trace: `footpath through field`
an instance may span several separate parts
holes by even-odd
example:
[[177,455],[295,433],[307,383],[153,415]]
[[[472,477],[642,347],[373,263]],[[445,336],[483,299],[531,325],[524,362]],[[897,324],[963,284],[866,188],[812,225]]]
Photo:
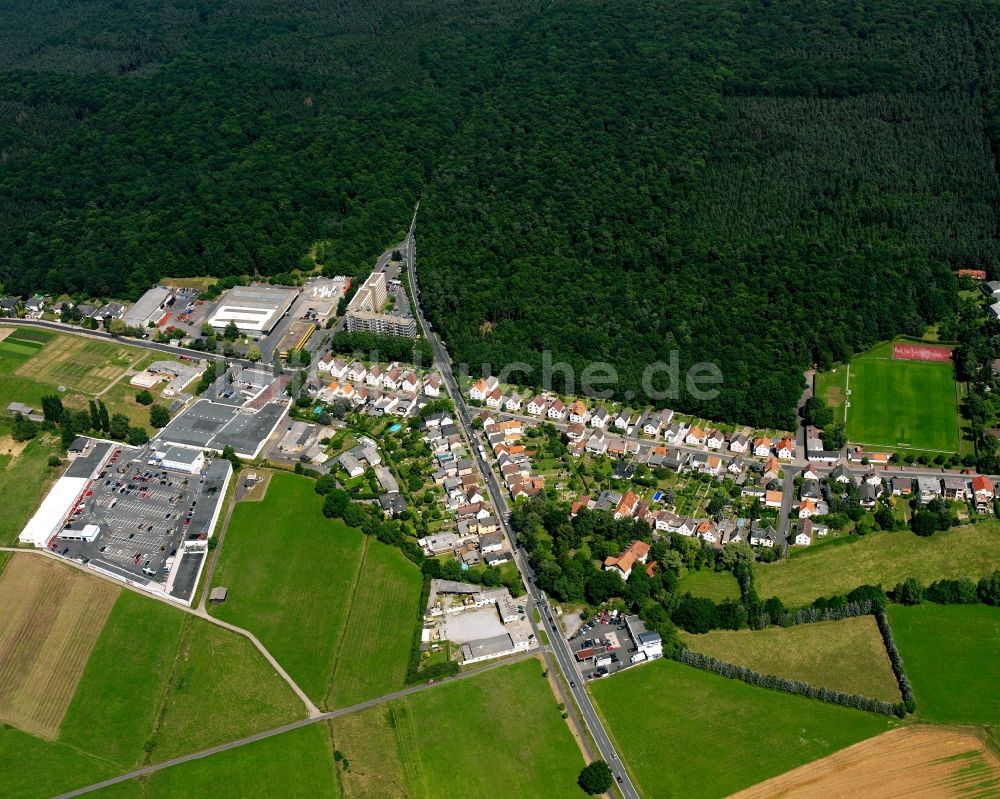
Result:
[[443,685],[449,684],[476,676],[488,671],[503,667],[537,656],[537,652],[526,652],[505,659],[474,668],[439,682],[424,683],[410,687],[347,707],[323,713],[191,754],[178,757],[116,776],[112,778],[59,795],[56,799],[69,799],[163,770],[177,765],[224,752],[263,740],[313,724],[352,714]]

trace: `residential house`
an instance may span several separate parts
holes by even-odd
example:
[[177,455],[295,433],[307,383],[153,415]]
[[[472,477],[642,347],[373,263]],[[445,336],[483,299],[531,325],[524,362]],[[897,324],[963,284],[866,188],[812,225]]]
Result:
[[565,405],[561,400],[557,398],[548,406],[547,414],[548,418],[555,420],[562,420],[565,416],[565,412],[566,410]]
[[519,393],[515,392],[511,392],[505,399],[504,404],[505,409],[510,412],[519,412],[522,406],[522,399]]
[[779,490],[765,490],[765,498],[764,505],[768,508],[780,508],[783,500],[783,492]]
[[736,434],[730,439],[729,446],[729,451],[738,454],[744,454],[748,451],[749,445],[749,440],[744,434]]
[[701,446],[705,444],[706,434],[699,426],[695,425],[689,429],[685,438],[685,443],[691,446]]
[[865,481],[861,485],[859,491],[859,503],[862,508],[869,509],[874,508],[877,503],[879,492],[877,487]]
[[569,407],[569,420],[574,423],[581,424],[586,424],[590,418],[590,413],[585,404],[581,400],[577,400]]
[[807,498],[800,501],[798,513],[799,518],[804,519],[808,519],[818,514],[817,507],[817,502],[815,499]]
[[922,503],[926,503],[942,495],[942,490],[940,478],[926,477],[917,477],[917,488]]
[[359,361],[355,361],[351,366],[347,374],[349,380],[354,383],[358,383],[364,381],[367,375],[367,371],[363,364]]
[[754,440],[753,445],[753,452],[756,457],[767,458],[771,452],[771,439],[763,437]]
[[333,354],[327,353],[321,357],[317,363],[317,372],[329,373],[332,364],[334,360]]
[[614,511],[614,519],[632,518],[636,513],[639,503],[639,498],[631,491],[627,491],[622,497],[617,504]]
[[394,366],[388,369],[382,376],[382,385],[385,390],[390,391],[395,391],[399,389],[403,370],[398,367]]
[[853,478],[846,468],[838,465],[829,473],[829,480],[845,485],[852,482]]
[[373,387],[381,387],[384,373],[384,371],[379,364],[374,364],[368,372],[367,376],[365,378],[366,385]]
[[617,557],[607,557],[604,562],[604,570],[617,571],[623,580],[627,580],[636,562],[643,564],[647,561],[649,550],[649,545],[637,539]]
[[959,477],[945,477],[943,480],[943,495],[945,499],[960,501],[968,501],[971,495],[969,485],[965,478]]
[[796,545],[803,546],[808,546],[812,544],[814,534],[812,521],[807,518],[799,522],[797,526],[797,530],[794,541]]
[[487,406],[494,409],[500,409],[503,404],[503,394],[499,388],[494,388],[490,393],[486,395],[485,400]]
[[480,551],[483,555],[493,552],[497,552],[503,549],[503,538],[501,534],[496,532],[492,532],[479,535],[479,547]]
[[971,480],[971,485],[975,500],[977,511],[984,512],[989,510],[996,496],[994,483],[987,477],[978,475]]
[[795,447],[794,440],[787,438],[780,441],[776,446],[775,450],[779,459],[787,461],[793,460],[795,455]]
[[594,428],[604,429],[608,425],[609,419],[609,415],[606,409],[602,405],[590,416],[590,425]]
[[544,398],[540,395],[533,398],[527,405],[527,411],[530,415],[539,416],[545,413],[547,404]]
[[780,545],[780,537],[776,530],[769,525],[764,525],[758,520],[754,520],[751,525],[751,529],[749,539],[749,543],[753,546],[762,546],[768,548],[773,548]]
[[891,482],[892,494],[898,496],[908,496],[912,494],[913,488],[913,480],[908,477],[893,476]]
[[805,499],[812,499],[816,500],[820,499],[822,495],[819,483],[815,480],[806,480],[801,484],[799,494],[800,498]]
[[715,428],[706,433],[706,446],[712,449],[720,450],[725,443],[725,435]]
[[440,397],[442,378],[436,374],[432,374],[424,381],[423,392],[429,397],[436,398]]
[[658,414],[648,413],[642,421],[641,429],[644,434],[651,437],[659,437],[661,431],[663,426],[662,417]]

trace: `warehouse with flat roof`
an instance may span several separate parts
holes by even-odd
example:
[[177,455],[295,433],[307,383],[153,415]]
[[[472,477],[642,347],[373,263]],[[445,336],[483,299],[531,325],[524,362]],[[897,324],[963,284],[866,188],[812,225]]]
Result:
[[270,333],[279,321],[288,311],[298,294],[297,288],[260,285],[258,286],[238,286],[226,291],[208,322],[215,330],[222,332],[232,321],[242,334],[257,339]]

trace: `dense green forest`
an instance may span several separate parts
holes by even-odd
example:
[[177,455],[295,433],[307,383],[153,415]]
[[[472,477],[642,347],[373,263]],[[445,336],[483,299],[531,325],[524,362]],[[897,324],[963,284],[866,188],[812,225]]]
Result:
[[955,269],[974,266],[1000,277],[998,150],[1000,146],[1000,1],[697,0],[613,2],[500,0],[294,2],[174,0],[11,0],[0,35],[0,281],[8,291],[51,290],[134,297],[160,275],[273,275],[297,267],[311,246],[327,272],[358,274],[405,229],[415,200],[421,199],[418,267],[425,307],[460,363],[540,363],[544,350],[579,367],[599,359],[617,366],[619,395],[640,394],[645,366],[678,351],[682,368],[704,360],[718,364],[725,380],[717,400],[699,401],[683,393],[668,405],[722,419],[788,427],[810,363],[829,364],[894,333],[913,333],[957,309]]

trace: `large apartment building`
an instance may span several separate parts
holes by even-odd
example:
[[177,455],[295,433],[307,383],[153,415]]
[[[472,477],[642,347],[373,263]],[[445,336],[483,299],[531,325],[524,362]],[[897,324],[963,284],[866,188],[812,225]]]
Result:
[[383,311],[388,297],[387,286],[384,273],[376,272],[371,274],[352,299],[348,305],[346,324],[348,332],[362,331],[414,338],[416,334],[416,320],[409,315],[387,313]]

